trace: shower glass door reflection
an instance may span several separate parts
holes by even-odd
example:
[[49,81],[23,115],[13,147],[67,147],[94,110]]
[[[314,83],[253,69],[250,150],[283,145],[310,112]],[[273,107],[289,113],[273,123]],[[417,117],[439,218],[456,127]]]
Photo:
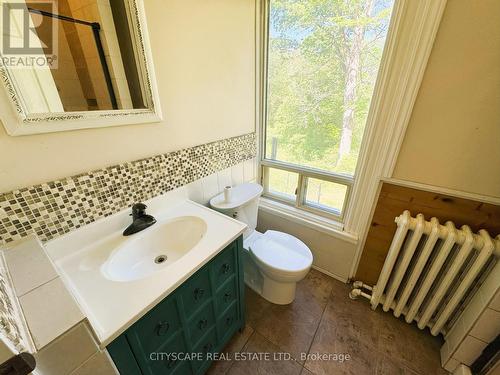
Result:
[[[72,17],[71,0],[59,1],[58,13],[52,13],[53,7],[47,7],[46,3],[32,2],[27,4],[37,34],[45,51],[57,51],[57,63],[55,68],[51,69],[52,76],[65,112],[72,111],[107,110],[118,109],[117,101],[110,71],[101,39],[100,15],[96,7],[93,12],[85,12],[87,19],[80,19]],[[57,37],[52,36],[53,30],[57,30]],[[59,23],[54,29],[53,21]]]

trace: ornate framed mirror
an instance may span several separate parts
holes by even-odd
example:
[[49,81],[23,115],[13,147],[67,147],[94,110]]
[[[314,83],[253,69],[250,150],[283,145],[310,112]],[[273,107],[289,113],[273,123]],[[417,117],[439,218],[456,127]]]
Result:
[[143,0],[0,0],[1,8],[2,32],[0,38],[0,74],[3,88],[0,93],[0,117],[8,134],[12,136],[101,127],[156,122],[161,121],[161,112],[147,30]]

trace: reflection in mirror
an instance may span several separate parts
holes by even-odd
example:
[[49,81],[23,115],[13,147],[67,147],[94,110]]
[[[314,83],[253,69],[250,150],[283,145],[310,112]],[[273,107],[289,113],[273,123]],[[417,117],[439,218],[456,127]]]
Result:
[[[8,71],[10,76],[15,85],[26,114],[125,109],[142,109],[147,107],[145,97],[143,77],[138,58],[129,8],[124,0],[56,0],[46,1],[26,0],[23,11],[28,13],[32,32],[31,36],[43,51],[44,56],[52,62],[45,68],[14,67]],[[19,5],[19,0],[14,3]]]

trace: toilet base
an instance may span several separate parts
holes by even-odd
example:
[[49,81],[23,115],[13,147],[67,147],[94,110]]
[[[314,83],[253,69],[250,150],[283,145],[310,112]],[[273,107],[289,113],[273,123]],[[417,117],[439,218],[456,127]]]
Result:
[[264,275],[263,274],[262,297],[272,303],[280,305],[285,305],[289,304],[293,302],[295,298],[296,286],[297,282],[281,282],[273,280]]
[[292,303],[295,297],[296,282],[278,282],[270,279],[261,272],[249,255],[247,250],[243,251],[244,271],[244,278],[245,284],[255,292],[270,302],[275,304],[284,305]]
[[295,298],[297,282],[303,279],[309,271],[310,267],[297,274],[290,275],[283,275],[279,276],[279,282],[274,278],[270,278],[263,269],[258,266],[251,255],[249,249],[252,247],[253,243],[263,236],[263,234],[255,230],[250,235],[244,238],[243,251],[244,276],[245,284],[265,299],[274,304],[285,305],[292,303]]

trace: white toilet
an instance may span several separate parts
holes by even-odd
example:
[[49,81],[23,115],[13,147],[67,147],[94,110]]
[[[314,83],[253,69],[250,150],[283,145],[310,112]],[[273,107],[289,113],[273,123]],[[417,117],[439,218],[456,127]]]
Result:
[[210,203],[212,208],[247,224],[248,228],[243,235],[245,253],[244,251],[245,280],[246,284],[269,301],[276,304],[288,304],[294,301],[295,295],[296,283],[304,278],[311,268],[313,257],[311,251],[302,241],[291,235],[277,231],[269,230],[262,234],[256,230],[259,198],[263,190],[261,186],[255,183],[245,183],[229,189],[226,194],[222,193],[211,199]]

